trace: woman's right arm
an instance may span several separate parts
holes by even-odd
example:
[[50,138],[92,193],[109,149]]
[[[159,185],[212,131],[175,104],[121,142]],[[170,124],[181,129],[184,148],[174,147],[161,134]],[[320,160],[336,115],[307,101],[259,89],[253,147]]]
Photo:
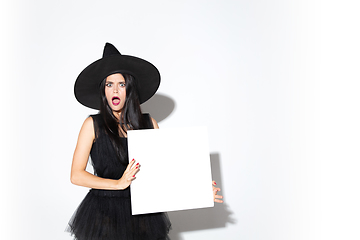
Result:
[[93,119],[90,117],[85,120],[81,129],[79,135],[75,151],[74,152],[72,165],[71,170],[71,182],[76,185],[92,188],[99,189],[113,190],[126,189],[131,183],[135,179],[135,175],[139,170],[139,165],[132,168],[135,161],[131,161],[127,167],[122,177],[118,180],[108,179],[99,177],[92,174],[86,171],[86,168],[90,153],[93,142],[95,138],[94,129]]

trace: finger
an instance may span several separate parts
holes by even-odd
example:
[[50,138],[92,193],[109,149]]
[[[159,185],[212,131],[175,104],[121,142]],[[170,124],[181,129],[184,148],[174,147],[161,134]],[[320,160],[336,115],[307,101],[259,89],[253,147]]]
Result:
[[138,173],[140,169],[139,166],[137,166],[133,168],[126,174],[131,177],[129,178],[133,180],[134,179],[136,174]]
[[134,174],[138,172],[140,170],[140,166],[139,163],[137,164],[130,170],[130,174]]
[[127,179],[129,180],[127,181],[131,181],[130,182],[134,180],[136,177],[137,176],[133,175]]
[[216,195],[213,197],[221,199],[224,197],[221,195]]
[[213,191],[216,192],[221,191],[221,189],[219,188],[215,188],[214,186]]
[[130,179],[130,181],[134,181],[132,180],[136,179],[136,173],[132,173]]
[[222,201],[223,197],[224,196],[216,195],[214,197],[214,202],[221,203],[223,203],[223,199]]
[[129,171],[135,162],[135,159],[132,159],[132,161],[130,161],[125,171]]
[[129,172],[128,175],[128,181],[131,181],[135,179],[136,177],[136,171],[135,173],[131,172]]

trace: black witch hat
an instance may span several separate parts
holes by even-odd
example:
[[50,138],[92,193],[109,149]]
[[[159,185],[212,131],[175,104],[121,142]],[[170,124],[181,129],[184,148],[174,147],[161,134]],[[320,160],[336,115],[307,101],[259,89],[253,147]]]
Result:
[[108,76],[115,73],[124,73],[132,75],[135,79],[139,95],[140,104],[145,102],[155,94],[160,84],[160,73],[154,65],[147,61],[137,57],[126,55],[121,55],[119,51],[110,43],[106,43],[103,53],[103,57],[89,65],[80,73],[75,82],[74,91],[76,99],[85,106],[95,109],[100,109],[100,83]]

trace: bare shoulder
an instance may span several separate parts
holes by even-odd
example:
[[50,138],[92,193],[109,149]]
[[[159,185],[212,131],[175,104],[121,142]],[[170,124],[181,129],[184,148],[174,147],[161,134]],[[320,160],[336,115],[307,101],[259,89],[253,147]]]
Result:
[[86,137],[88,139],[92,139],[92,141],[95,137],[94,128],[94,122],[92,117],[87,117],[89,118],[86,118],[81,128],[80,133],[79,135],[82,136]]
[[82,127],[91,130],[89,129],[93,130],[94,128],[94,122],[92,117],[91,116],[87,118],[86,118],[84,122]]
[[74,153],[73,157],[72,172],[83,171],[86,169],[87,161],[88,163],[89,156],[95,137],[94,129],[94,125],[92,117],[88,117],[84,122],[81,128],[78,138],[77,144]]
[[93,128],[93,119],[90,115],[88,118],[86,118],[83,124],[84,125],[88,126],[92,126]]
[[157,123],[155,119],[151,118],[154,128],[155,129],[159,129],[158,123]]

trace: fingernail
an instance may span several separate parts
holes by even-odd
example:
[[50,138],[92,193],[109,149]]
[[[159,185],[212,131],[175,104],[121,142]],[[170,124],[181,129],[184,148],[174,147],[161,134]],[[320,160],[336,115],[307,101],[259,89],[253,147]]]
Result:
[[135,168],[138,169],[138,167]]
[[215,181],[214,184],[215,185],[217,185]]
[[132,176],[135,177],[135,175]]
[[132,161],[135,161],[133,157]]
[[139,163],[135,164],[138,165],[139,165]]

